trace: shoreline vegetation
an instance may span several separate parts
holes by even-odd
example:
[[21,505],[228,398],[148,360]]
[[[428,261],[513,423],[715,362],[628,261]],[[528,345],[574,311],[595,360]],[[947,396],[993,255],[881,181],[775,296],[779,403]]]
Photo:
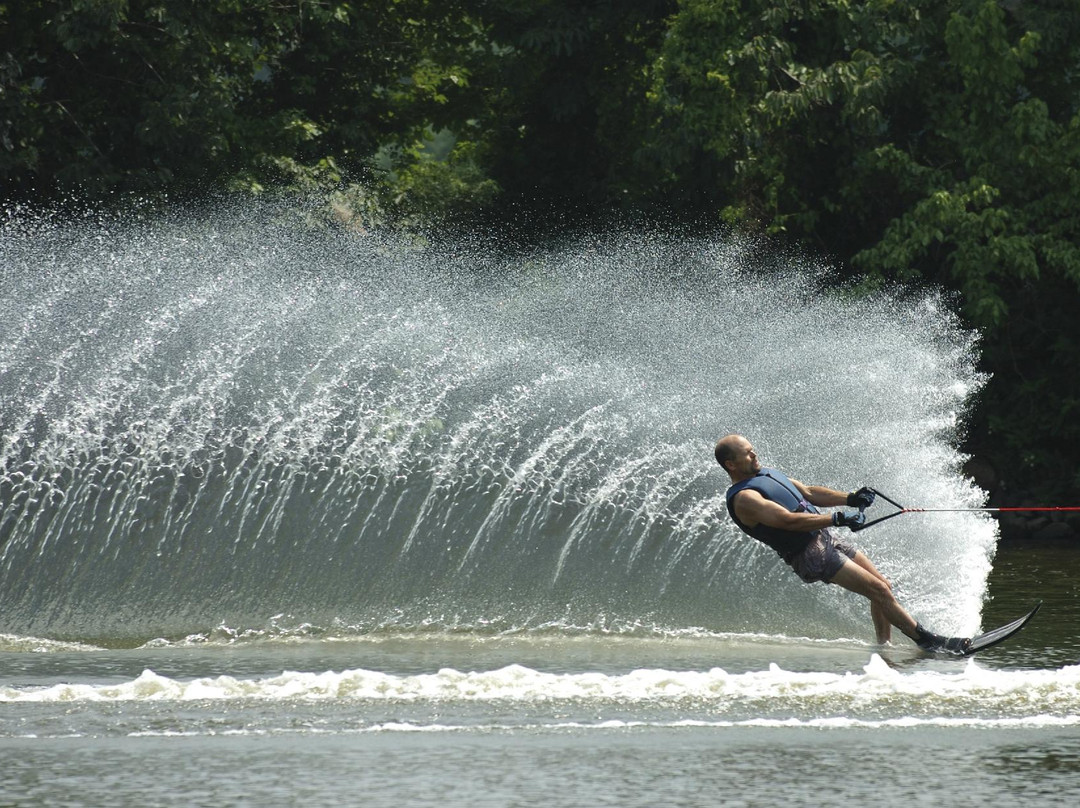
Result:
[[[688,0],[490,2],[410,0],[368,5],[336,0],[247,6],[226,0],[195,4],[175,0],[99,2],[28,1],[0,7],[0,208],[126,205],[139,198],[150,208],[232,194],[262,197],[285,193],[328,201],[328,220],[357,231],[481,228],[528,239],[607,218],[663,215],[673,226],[722,228],[828,260],[848,296],[926,286],[944,289],[965,326],[981,334],[981,369],[990,376],[963,430],[968,474],[990,493],[990,505],[1080,505],[1080,380],[1074,372],[1080,347],[1080,72],[1080,17],[1067,1],[964,0],[864,3]],[[1002,536],[1075,540],[1080,526],[1072,516],[1002,515]]]

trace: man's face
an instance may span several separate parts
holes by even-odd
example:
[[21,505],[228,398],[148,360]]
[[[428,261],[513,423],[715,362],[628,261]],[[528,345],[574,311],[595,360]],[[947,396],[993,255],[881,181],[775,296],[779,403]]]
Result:
[[734,459],[731,463],[733,467],[733,471],[740,475],[752,475],[757,473],[761,468],[761,464],[752,445],[747,440],[743,439],[738,442]]

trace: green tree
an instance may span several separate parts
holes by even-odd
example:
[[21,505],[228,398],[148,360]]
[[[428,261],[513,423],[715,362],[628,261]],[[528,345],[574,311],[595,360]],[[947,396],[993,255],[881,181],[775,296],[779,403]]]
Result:
[[0,183],[8,200],[228,187],[256,193],[277,187],[338,190],[344,217],[359,208],[405,220],[473,211],[492,216],[513,201],[537,218],[559,217],[565,208],[664,207],[688,218],[708,213],[739,227],[757,228],[832,256],[871,285],[931,282],[957,291],[965,318],[983,331],[986,366],[993,374],[974,434],[1014,481],[1073,489],[1080,481],[1073,459],[1080,444],[1080,382],[1066,371],[1080,352],[1080,319],[1072,314],[1080,287],[1080,19],[1073,0],[742,0],[359,0],[207,0],[0,0]]
[[488,171],[504,191],[504,200],[522,202],[537,209],[566,204],[595,208],[618,204],[629,195],[629,184],[642,185],[642,174],[634,166],[635,155],[648,123],[642,114],[647,75],[646,70],[664,34],[666,17],[676,8],[673,0],[511,0],[496,3],[474,0],[469,11],[484,23],[491,56],[478,80],[484,88],[488,104],[480,122]]
[[44,198],[66,194],[201,188],[217,183],[256,190],[281,181],[302,187],[332,184],[369,173],[376,150],[388,143],[415,144],[442,118],[452,118],[459,110],[453,96],[467,92],[470,48],[478,32],[457,3],[402,0],[381,3],[303,0],[287,5],[270,0],[194,2],[185,0],[25,0],[0,6],[0,177],[8,197]]
[[652,100],[657,124],[653,147],[674,186],[688,178],[714,199],[728,221],[757,226],[835,255],[877,283],[931,281],[959,291],[963,314],[985,334],[986,365],[994,374],[982,410],[981,434],[987,449],[1015,481],[1056,480],[1060,492],[1080,484],[1072,459],[1080,441],[1080,427],[1073,425],[1080,387],[1061,372],[1080,347],[1074,310],[1080,285],[1078,186],[1080,120],[1077,116],[1077,18],[1064,4],[1031,12],[1018,3],[1010,11],[993,0],[961,0],[949,3],[829,0],[738,4],[713,0],[684,0],[653,70]]
[[[1065,70],[1054,80],[1038,69],[1042,53],[1051,65],[1062,63],[1061,46],[1074,60],[1080,53],[1071,42],[1028,28],[1021,17],[1010,20],[998,3],[963,2],[944,27],[945,74],[952,82],[926,115],[939,140],[930,158],[910,153],[889,160],[894,180],[913,190],[916,200],[888,224],[878,243],[853,257],[853,262],[883,278],[922,275],[960,290],[966,316],[986,334],[986,362],[995,375],[984,412],[990,447],[1000,465],[1017,475],[1051,479],[1063,494],[1074,492],[1080,481],[1074,459],[1080,436],[1075,416],[1080,408],[1080,385],[1066,370],[1080,354],[1080,332],[1075,315],[1080,290],[1080,130],[1075,79]],[[1049,29],[1076,26],[1075,13],[1042,18]]]

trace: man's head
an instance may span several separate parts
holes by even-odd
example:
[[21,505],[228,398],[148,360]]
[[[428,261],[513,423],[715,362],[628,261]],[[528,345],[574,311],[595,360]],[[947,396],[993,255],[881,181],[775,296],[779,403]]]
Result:
[[745,437],[735,434],[731,434],[720,439],[715,446],[715,456],[717,461],[728,473],[735,482],[753,476],[761,469],[761,464],[752,446]]

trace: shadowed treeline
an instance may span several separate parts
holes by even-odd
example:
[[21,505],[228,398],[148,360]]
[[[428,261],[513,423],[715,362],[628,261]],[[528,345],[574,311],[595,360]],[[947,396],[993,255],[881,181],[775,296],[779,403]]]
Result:
[[719,222],[825,255],[856,282],[847,292],[930,284],[950,289],[964,322],[982,331],[982,365],[991,375],[968,429],[968,444],[996,501],[1017,505],[1028,496],[1069,505],[1076,499],[1079,385],[1071,369],[1080,353],[1080,318],[1076,318],[1080,232],[1080,17],[1071,1],[965,0],[899,2],[664,0],[394,0],[390,2],[180,2],[176,0],[27,0],[0,6],[0,184],[6,203],[57,204],[72,198],[113,204],[127,193],[154,200],[216,192],[264,193],[279,189],[324,194],[338,219],[358,229],[451,222],[456,229],[513,219],[549,228],[615,211],[647,212],[678,222]]

